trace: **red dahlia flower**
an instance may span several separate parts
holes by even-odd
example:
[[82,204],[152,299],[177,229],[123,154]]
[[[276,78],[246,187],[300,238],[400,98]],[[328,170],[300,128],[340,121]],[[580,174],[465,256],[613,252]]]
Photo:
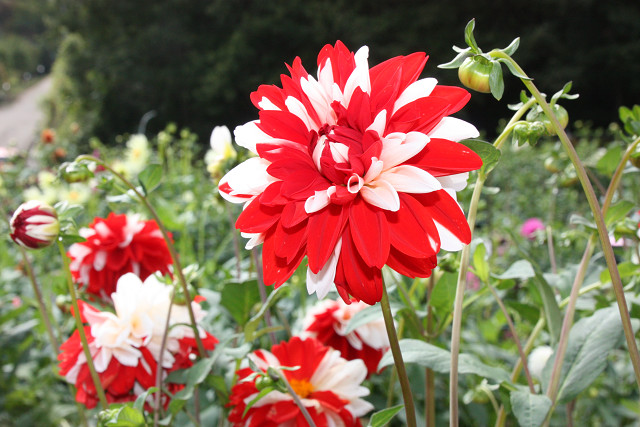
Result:
[[167,275],[171,270],[172,260],[169,250],[155,221],[140,221],[137,215],[116,214],[110,213],[106,219],[96,217],[89,228],[80,229],[80,235],[88,240],[84,242],[72,244],[67,254],[71,259],[70,268],[75,282],[86,287],[87,292],[107,299],[115,291],[117,280],[126,273],[133,272],[143,280],[156,272]]
[[369,375],[376,372],[379,363],[383,355],[389,347],[389,342],[384,321],[382,317],[362,325],[347,334],[346,329],[353,315],[370,306],[363,302],[354,302],[348,305],[341,300],[328,300],[320,303],[307,314],[304,321],[304,334],[316,338],[322,343],[340,351],[341,356],[349,360],[359,359],[363,360],[367,368]]
[[39,249],[51,245],[57,238],[59,231],[59,222],[55,209],[46,203],[39,201],[33,200],[22,204],[14,213],[10,221],[10,237],[18,244],[26,248],[33,249]]
[[262,85],[250,97],[259,111],[259,118],[235,129],[236,142],[258,155],[237,166],[220,181],[219,190],[226,200],[246,204],[235,225],[250,239],[248,248],[263,242],[264,283],[278,286],[288,279],[304,257],[308,258],[307,288],[322,297],[335,285],[345,302],[349,302],[349,294],[372,305],[382,298],[381,269],[385,264],[402,274],[412,277],[428,277],[437,262],[436,255],[440,249],[459,250],[471,237],[466,218],[456,200],[455,193],[465,187],[468,171],[478,169],[482,163],[477,154],[455,141],[479,135],[473,125],[448,116],[458,111],[471,97],[463,88],[436,85],[434,78],[417,79],[427,61],[424,53],[395,57],[369,69],[367,46],[353,54],[340,41],[334,46],[326,45],[319,54],[317,80],[304,69],[298,57],[289,68],[292,77],[282,75],[282,88]]
[[[373,405],[359,398],[369,394],[369,390],[361,385],[367,374],[364,364],[361,360],[346,361],[337,350],[324,346],[312,337],[304,340],[294,336],[290,341],[273,346],[272,352],[257,350],[249,356],[262,372],[266,372],[268,368],[291,367],[300,366],[295,370],[281,370],[318,427],[319,426],[351,427],[361,425],[358,418],[373,409]],[[234,427],[291,427],[307,425],[306,421],[290,395],[276,390],[270,392],[252,404],[245,414],[246,406],[259,394],[256,384],[257,378],[247,379],[254,372],[250,367],[237,371],[239,381],[232,389],[228,406],[233,407],[228,417]]]
[[[162,283],[154,276],[150,276],[144,283],[134,274],[128,273],[118,281],[117,290],[112,296],[116,313],[99,311],[87,303],[80,301],[81,319],[89,325],[84,327],[94,365],[109,403],[132,401],[145,390],[155,385],[157,365],[161,359],[164,374],[192,366],[197,350],[193,329],[189,325],[189,315],[185,306],[173,305],[166,346],[161,358],[160,351],[167,313],[170,305],[172,287]],[[61,375],[70,383],[77,387],[76,400],[89,408],[95,407],[98,399],[96,390],[89,371],[77,329],[68,340],[61,345],[61,352],[58,357]],[[205,348],[212,351],[218,340],[199,326],[199,334]],[[206,315],[196,301],[192,305],[197,322]],[[171,393],[178,392],[184,385],[171,383],[167,387]]]

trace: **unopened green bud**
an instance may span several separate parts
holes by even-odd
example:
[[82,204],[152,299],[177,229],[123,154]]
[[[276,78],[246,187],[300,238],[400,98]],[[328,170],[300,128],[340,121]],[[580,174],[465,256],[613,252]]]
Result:
[[65,182],[69,183],[73,183],[84,182],[86,181],[94,176],[93,172],[88,168],[86,164],[82,163],[72,162],[73,163],[65,162],[60,166],[59,171],[59,175]]
[[492,62],[481,56],[474,56],[472,57],[466,58],[458,70],[459,79],[463,85],[478,92],[487,93],[491,93],[490,82],[490,76],[492,68]]

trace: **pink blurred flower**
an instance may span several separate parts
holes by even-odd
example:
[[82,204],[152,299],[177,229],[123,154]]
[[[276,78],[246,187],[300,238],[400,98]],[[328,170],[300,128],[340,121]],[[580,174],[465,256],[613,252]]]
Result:
[[539,218],[530,218],[525,221],[522,225],[520,230],[520,234],[524,237],[530,240],[534,240],[536,232],[540,230],[544,230],[545,226],[543,222]]
[[22,301],[20,297],[18,296],[14,296],[11,303],[14,308],[18,308],[22,306]]

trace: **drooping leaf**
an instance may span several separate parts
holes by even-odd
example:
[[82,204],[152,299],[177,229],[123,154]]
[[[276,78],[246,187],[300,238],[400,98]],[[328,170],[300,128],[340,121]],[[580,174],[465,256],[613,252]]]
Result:
[[530,262],[526,260],[518,260],[509,267],[504,273],[500,274],[493,274],[492,276],[498,279],[518,279],[525,280],[531,278],[535,276],[535,272]]
[[504,86],[503,75],[500,61],[493,61],[492,64],[493,64],[489,78],[489,82],[491,93],[497,100],[501,99],[504,92]]
[[605,217],[605,222],[607,227],[611,227],[612,225],[626,217],[635,205],[634,203],[626,200],[621,200],[615,204],[611,205],[607,211]]
[[496,166],[502,153],[490,143],[481,140],[473,139],[461,141],[461,143],[471,149],[479,156],[480,156],[483,162],[482,171],[487,174]]
[[510,393],[510,400],[513,411],[521,427],[538,427],[543,423],[551,406],[551,400],[545,395],[534,395],[525,390],[517,390]]
[[138,180],[144,190],[144,194],[147,195],[155,189],[160,183],[163,177],[163,173],[162,166],[158,164],[149,164],[145,169],[140,172],[138,176]]

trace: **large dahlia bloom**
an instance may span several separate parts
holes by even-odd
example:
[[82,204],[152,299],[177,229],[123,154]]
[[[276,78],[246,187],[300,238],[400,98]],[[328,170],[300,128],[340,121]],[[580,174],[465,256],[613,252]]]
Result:
[[[160,282],[155,276],[149,276],[144,283],[134,274],[128,273],[118,281],[116,292],[112,294],[115,313],[99,311],[87,303],[80,302],[81,319],[89,325],[84,327],[94,365],[109,403],[132,401],[145,390],[155,385],[157,365],[161,362],[164,374],[191,366],[197,352],[195,336],[190,324],[187,307],[178,305],[172,306],[166,345],[162,358],[160,353],[163,334],[171,298],[171,286]],[[58,357],[61,376],[77,387],[76,400],[90,408],[96,407],[97,393],[88,368],[77,329],[68,340],[61,345],[61,352]],[[199,335],[206,350],[212,350],[218,340],[199,326]],[[193,302],[192,306],[197,323],[206,315],[197,302]],[[172,383],[167,385],[170,392],[174,393],[184,386]]]
[[69,249],[68,255],[71,259],[70,269],[75,282],[86,287],[87,292],[107,299],[116,289],[116,284],[119,278],[125,274],[130,272],[134,273],[143,280],[156,272],[167,274],[171,272],[172,259],[170,253],[156,222],[152,220],[144,221],[139,219],[138,215],[131,215],[110,213],[106,218],[95,218],[89,228],[80,229],[80,234],[87,241],[73,244]]
[[[346,361],[337,350],[324,346],[313,338],[302,339],[294,337],[288,342],[283,342],[272,347],[272,352],[258,350],[248,356],[263,373],[270,367],[300,367],[295,370],[281,370],[317,425],[341,427],[360,426],[359,418],[374,408],[371,404],[360,398],[369,394],[368,389],[360,385],[367,375],[366,368],[361,360]],[[256,387],[256,378],[249,379],[254,372],[250,367],[237,371],[239,381],[232,389],[228,406],[232,407],[228,418],[234,427],[291,427],[307,425],[302,413],[289,394],[274,390],[257,400],[244,414],[248,403],[252,402],[259,393]]]
[[303,335],[314,337],[322,343],[340,351],[342,357],[348,360],[360,359],[364,361],[369,374],[375,373],[383,355],[389,347],[389,341],[382,315],[377,319],[362,325],[350,332],[346,333],[349,322],[354,315],[370,306],[362,301],[347,304],[340,300],[327,300],[321,302],[305,315]]
[[427,61],[424,53],[395,57],[369,69],[367,46],[352,54],[340,41],[334,46],[326,45],[319,54],[317,78],[308,74],[297,57],[289,68],[292,77],[282,75],[282,88],[262,85],[250,97],[259,111],[259,118],[235,129],[236,143],[258,154],[231,170],[219,183],[220,194],[230,202],[246,203],[235,225],[250,239],[248,248],[263,242],[264,283],[279,285],[288,279],[304,257],[308,258],[307,288],[322,298],[334,285],[346,303],[350,295],[371,305],[380,300],[382,293],[381,269],[385,264],[402,274],[412,277],[428,277],[437,262],[436,255],[440,249],[459,250],[471,237],[466,218],[456,200],[455,193],[465,187],[468,171],[478,169],[482,163],[477,154],[455,141],[479,135],[474,126],[451,116],[469,100],[470,94],[462,88],[437,85],[434,78],[417,79]]

